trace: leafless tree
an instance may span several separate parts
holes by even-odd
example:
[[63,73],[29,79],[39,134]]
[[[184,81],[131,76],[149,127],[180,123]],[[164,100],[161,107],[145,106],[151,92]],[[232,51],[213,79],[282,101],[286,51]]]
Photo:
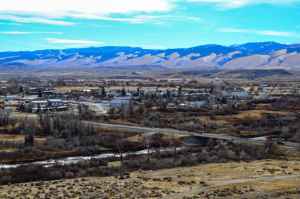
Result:
[[144,147],[147,151],[147,160],[149,163],[150,159],[151,151],[152,141],[152,137],[149,135],[144,135],[143,139],[143,143]]
[[173,135],[170,139],[170,146],[173,147],[173,150],[174,164],[177,158],[177,148],[182,144],[180,140],[178,139]]
[[124,153],[125,142],[125,138],[121,138],[115,142],[116,147],[118,151],[119,155],[120,166],[119,173],[120,178],[123,178],[123,173]]
[[34,137],[36,134],[37,128],[38,130],[36,121],[35,121],[31,119],[25,118],[20,125],[22,134],[24,134],[24,145],[28,147],[33,147],[34,145]]

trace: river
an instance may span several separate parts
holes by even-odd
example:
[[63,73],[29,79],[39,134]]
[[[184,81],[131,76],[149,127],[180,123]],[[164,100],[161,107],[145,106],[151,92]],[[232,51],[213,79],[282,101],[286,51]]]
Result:
[[[0,164],[0,169],[10,169],[17,168],[23,166],[28,166],[33,165],[37,166],[50,167],[58,165],[62,166],[66,165],[77,164],[84,161],[97,160],[104,160],[110,158],[119,158],[121,154],[115,153],[103,153],[105,154],[101,154],[92,156],[81,156],[69,157],[58,159],[51,159],[43,161],[37,161],[28,163],[12,164]],[[150,153],[154,153],[157,151],[153,149],[149,150],[146,150],[148,149],[134,152],[123,153],[122,155],[124,158],[133,155],[145,155],[149,152]],[[174,151],[174,148],[164,148],[159,150],[161,151],[159,152],[170,152]],[[175,150],[179,151],[183,149],[184,148],[178,148]]]

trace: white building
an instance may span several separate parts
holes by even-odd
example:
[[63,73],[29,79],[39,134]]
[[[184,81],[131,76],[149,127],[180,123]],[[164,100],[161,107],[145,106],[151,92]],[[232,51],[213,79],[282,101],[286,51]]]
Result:
[[124,106],[128,106],[130,102],[131,98],[130,96],[126,96],[124,97],[116,97],[111,100],[110,104],[112,108],[122,108]]
[[103,115],[107,114],[110,110],[111,109],[111,105],[109,101],[103,101],[99,102],[87,102],[81,103],[86,106],[87,106],[88,110],[94,113],[94,114],[100,116],[98,115]]

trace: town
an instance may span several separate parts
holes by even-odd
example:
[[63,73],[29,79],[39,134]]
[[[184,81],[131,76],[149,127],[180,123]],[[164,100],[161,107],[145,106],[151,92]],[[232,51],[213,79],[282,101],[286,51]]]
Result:
[[207,78],[114,78],[102,78],[96,79],[80,79],[76,78],[54,79],[32,78],[6,79],[0,82],[0,180],[0,184],[28,182],[38,180],[54,180],[93,176],[118,176],[122,179],[127,179],[128,173],[140,169],[147,170],[152,169],[175,168],[179,166],[190,166],[202,163],[219,163],[235,161],[251,161],[269,159],[280,159],[288,157],[297,157],[300,150],[299,111],[300,85],[298,81],[278,81]]
[[252,102],[266,101],[270,102],[283,97],[291,97],[297,98],[300,94],[300,82],[292,82],[288,81],[276,82],[269,81],[255,82],[243,82],[225,81],[217,78],[198,82],[195,80],[179,79],[159,79],[155,80],[147,79],[114,79],[98,80],[70,79],[53,81],[39,80],[9,80],[0,82],[0,98],[1,108],[9,112],[38,113],[68,111],[78,112],[80,107],[86,108],[89,112],[95,116],[103,116],[115,112],[121,113],[129,108],[136,109],[139,107],[146,107],[152,110],[170,110],[168,111],[202,109],[202,111],[214,111],[227,109],[238,110],[238,107],[248,104]]

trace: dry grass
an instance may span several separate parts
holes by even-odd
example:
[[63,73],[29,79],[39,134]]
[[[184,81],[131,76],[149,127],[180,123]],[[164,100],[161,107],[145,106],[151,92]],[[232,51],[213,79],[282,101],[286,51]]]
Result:
[[14,152],[18,150],[15,148],[10,147],[6,147],[0,146],[0,152]]
[[121,180],[114,177],[99,177],[83,178],[68,180],[43,182],[20,184],[16,185],[0,186],[0,198],[21,198],[26,194],[27,198],[67,198],[166,198],[216,198],[236,199],[243,198],[273,198],[277,199],[290,198],[297,198],[300,185],[300,161],[282,161],[266,160],[264,161],[256,161],[248,163],[244,162],[240,163],[210,164],[191,167],[187,167],[154,171],[140,171],[132,173],[128,179]]
[[[25,136],[21,134],[0,134],[0,141],[9,142],[24,142],[24,138]],[[38,144],[44,144],[46,140],[46,139],[47,138],[43,137],[36,136],[35,138],[35,142]]]
[[0,141],[10,142],[11,141],[17,142],[25,140],[24,139],[24,135],[16,134],[0,134]]
[[278,111],[260,110],[249,110],[247,111],[242,111],[237,114],[232,115],[220,116],[216,116],[216,120],[219,121],[221,121],[225,123],[232,123],[237,121],[246,120],[250,120],[248,119],[255,120],[259,120],[263,118],[266,114],[268,114],[276,116],[286,116],[291,114],[290,112],[282,111]]
[[81,86],[62,86],[60,87],[59,87],[54,88],[59,92],[65,93],[66,92],[77,91],[81,91],[91,89],[96,89],[99,87],[95,87]]
[[[77,91],[81,91],[91,89],[99,89],[99,87],[81,86],[61,86],[59,87],[55,87],[55,89],[59,92],[63,92]],[[140,88],[144,90],[150,91],[154,91],[158,88],[154,86],[141,87],[137,86],[125,86],[126,90],[132,91],[136,91],[139,87]],[[121,86],[112,86],[106,89],[113,90],[121,90],[125,87]],[[176,88],[172,87],[161,87],[158,89],[163,90],[176,90]]]

